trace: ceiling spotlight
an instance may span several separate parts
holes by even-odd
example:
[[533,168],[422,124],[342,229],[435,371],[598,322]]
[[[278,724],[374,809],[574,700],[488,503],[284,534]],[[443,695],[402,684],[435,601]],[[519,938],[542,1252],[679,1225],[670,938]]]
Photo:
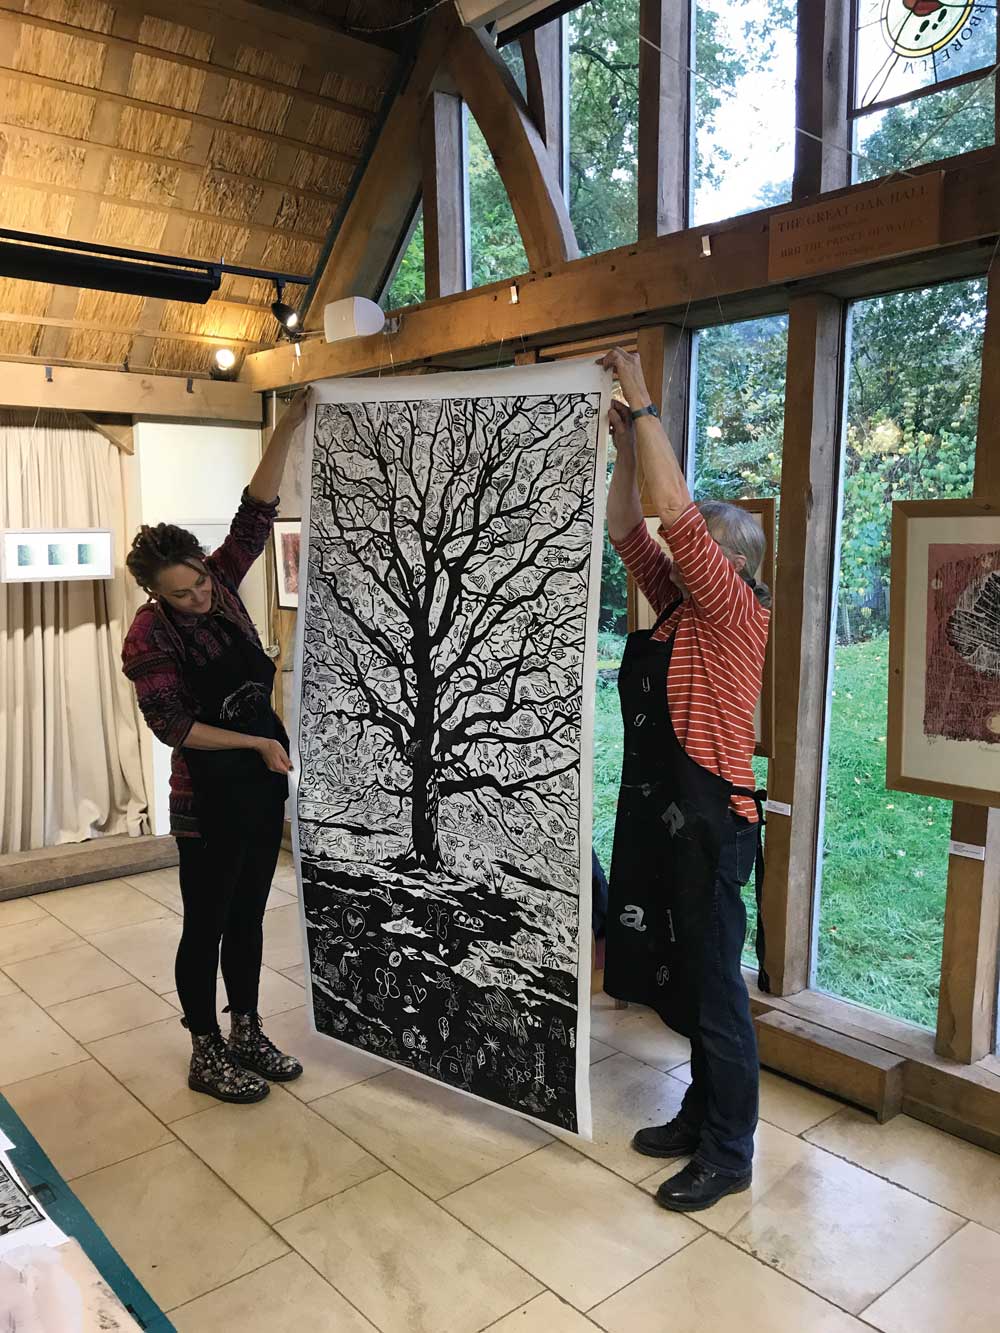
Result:
[[286,334],[291,338],[301,337],[299,313],[283,300],[284,283],[277,281],[276,285],[276,299],[271,306],[271,310],[275,318]]
[[210,371],[212,378],[222,380],[230,380],[236,377],[237,356],[233,350],[227,347],[220,347],[215,350],[213,358],[214,363]]

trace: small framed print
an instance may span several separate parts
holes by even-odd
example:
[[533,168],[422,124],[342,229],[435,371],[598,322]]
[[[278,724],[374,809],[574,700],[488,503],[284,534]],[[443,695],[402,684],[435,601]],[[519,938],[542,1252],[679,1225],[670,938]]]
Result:
[[5,583],[111,579],[114,574],[113,532],[107,529],[23,530],[11,529],[0,532],[0,581]]
[[889,690],[886,787],[975,805],[1000,806],[1000,507],[978,500],[897,501],[893,507],[891,565]]
[[293,609],[298,608],[301,519],[275,521],[273,532],[276,574],[277,598],[279,607]]

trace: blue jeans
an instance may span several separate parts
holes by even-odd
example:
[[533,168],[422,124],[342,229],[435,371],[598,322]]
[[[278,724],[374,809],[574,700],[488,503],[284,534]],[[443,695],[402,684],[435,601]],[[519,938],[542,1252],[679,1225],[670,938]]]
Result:
[[691,1082],[677,1119],[700,1137],[695,1159],[724,1175],[741,1176],[751,1169],[758,1112],[759,1076],[758,1052],[747,989],[741,971],[741,956],[746,934],[747,917],[740,891],[754,872],[757,843],[757,826],[730,814],[730,836],[724,841],[703,949],[703,979],[697,1032],[692,1039]]

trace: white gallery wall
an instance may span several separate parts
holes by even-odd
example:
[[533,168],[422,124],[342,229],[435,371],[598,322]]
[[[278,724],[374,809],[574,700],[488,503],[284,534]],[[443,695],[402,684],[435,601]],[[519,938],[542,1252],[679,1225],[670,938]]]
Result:
[[[193,531],[209,550],[221,544],[261,455],[261,432],[258,428],[212,424],[149,421],[136,423],[134,432],[138,510],[137,523],[170,522]],[[169,833],[169,748],[150,738],[151,815],[154,834]],[[266,553],[249,572],[240,592],[257,627],[262,643],[268,647]]]

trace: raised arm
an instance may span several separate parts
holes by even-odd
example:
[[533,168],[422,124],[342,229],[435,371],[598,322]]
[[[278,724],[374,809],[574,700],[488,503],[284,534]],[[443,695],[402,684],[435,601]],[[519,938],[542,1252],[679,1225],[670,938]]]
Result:
[[304,388],[297,393],[275,428],[258,466],[249,484],[248,491],[251,498],[265,504],[273,503],[277,497],[292,437],[304,420],[309,404],[310,389]]
[[[652,504],[666,530],[691,505],[692,499],[683,473],[659,417],[644,413],[635,420],[637,453]],[[615,373],[630,410],[634,413],[652,404],[645,382],[639,357],[615,347],[602,358],[599,364]],[[610,529],[610,500],[609,496],[609,533]]]

